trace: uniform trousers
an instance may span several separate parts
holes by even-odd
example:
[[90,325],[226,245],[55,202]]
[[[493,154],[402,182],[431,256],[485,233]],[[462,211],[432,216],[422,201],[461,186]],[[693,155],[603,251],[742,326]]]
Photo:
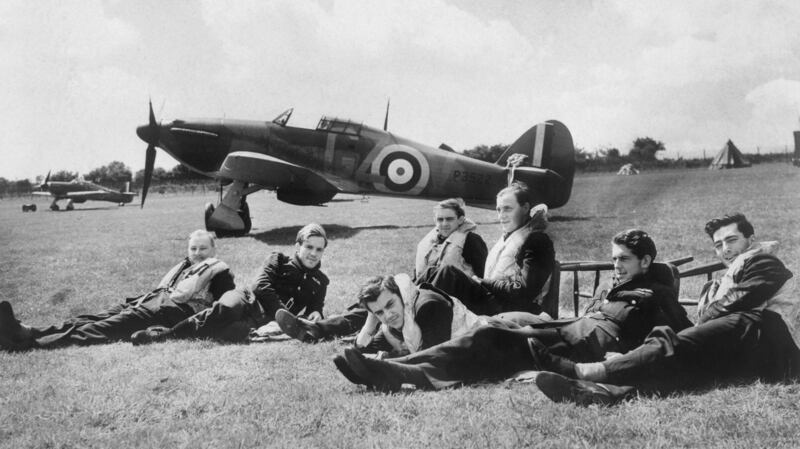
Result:
[[118,340],[129,340],[132,333],[154,325],[171,327],[195,312],[189,305],[172,301],[165,290],[153,292],[143,297],[133,298],[122,304],[117,305],[97,314],[91,315],[81,315],[66,321],[60,325],[43,328],[33,328],[33,335],[37,346],[43,348],[54,348],[72,345],[85,345],[102,344]]

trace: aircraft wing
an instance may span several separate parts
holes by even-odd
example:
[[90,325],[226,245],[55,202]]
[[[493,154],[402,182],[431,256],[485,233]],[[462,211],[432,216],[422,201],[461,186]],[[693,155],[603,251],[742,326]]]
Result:
[[73,199],[80,199],[84,198],[86,199],[90,199],[95,196],[100,195],[106,195],[110,193],[102,190],[94,190],[92,191],[82,191],[68,192],[61,195],[62,198]]
[[275,157],[259,153],[244,151],[238,151],[228,154],[218,172],[218,176],[222,178],[242,181],[261,186],[268,189],[275,189],[286,193],[293,192],[302,192],[306,195],[317,193],[332,196],[339,191],[338,187],[330,182],[324,177],[312,170],[302,166],[290,163]]
[[53,195],[49,192],[45,192],[36,191],[34,192],[30,192],[34,195],[39,196],[51,196]]

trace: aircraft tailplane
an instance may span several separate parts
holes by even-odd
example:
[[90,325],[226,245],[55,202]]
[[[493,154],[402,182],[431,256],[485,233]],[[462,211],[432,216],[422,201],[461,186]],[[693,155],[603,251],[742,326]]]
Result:
[[[559,175],[550,182],[547,187],[549,201],[547,202],[550,207],[558,207],[564,205],[570,198],[575,169],[575,152],[572,137],[567,127],[561,122],[554,120],[549,120],[532,127],[518,138],[501,156],[495,164],[507,166],[510,158],[512,162],[521,159],[520,167],[534,167],[551,170]],[[511,158],[517,154],[522,155]]]

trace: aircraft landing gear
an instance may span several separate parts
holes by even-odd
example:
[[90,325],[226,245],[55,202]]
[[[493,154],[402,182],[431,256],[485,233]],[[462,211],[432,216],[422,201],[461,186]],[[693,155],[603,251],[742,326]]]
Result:
[[[217,237],[236,237],[245,235],[252,229],[252,224],[250,216],[249,207],[242,192],[241,186],[233,185],[221,203],[216,207],[211,203],[206,204],[204,212],[206,229],[216,233]],[[234,201],[239,201],[236,209],[232,208],[230,203],[236,204]],[[233,184],[243,184],[240,181]]]
[[72,200],[67,201],[66,210],[68,210],[69,211],[74,210],[74,204]]
[[60,207],[54,202],[50,205],[50,209],[53,211],[59,211],[60,209]]

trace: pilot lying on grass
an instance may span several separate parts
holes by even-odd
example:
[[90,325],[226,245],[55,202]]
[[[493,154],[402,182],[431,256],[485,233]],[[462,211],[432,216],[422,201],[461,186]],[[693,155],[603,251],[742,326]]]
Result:
[[233,277],[225,263],[215,258],[215,243],[213,234],[202,229],[192,232],[188,240],[187,257],[172,268],[153,291],[137,297],[128,299],[123,303],[93,315],[82,315],[69,319],[60,325],[40,328],[21,324],[15,319],[11,305],[7,302],[0,303],[0,348],[7,350],[23,350],[33,348],[53,348],[71,345],[88,345],[106,343],[117,340],[127,340],[133,332],[155,325],[172,326],[210,305],[235,287]]
[[[415,261],[415,284],[427,282],[427,277],[444,264],[450,264],[470,275],[483,276],[487,252],[486,244],[475,231],[476,227],[475,223],[466,218],[463,199],[452,198],[437,203],[433,210],[435,226],[418,244]],[[276,322],[284,333],[298,340],[310,343],[353,334],[359,331],[366,322],[368,311],[356,303],[343,314],[331,316],[315,322],[297,316],[286,310],[279,310],[276,314]]]
[[800,301],[794,288],[793,275],[775,255],[778,242],[755,242],[753,225],[741,213],[710,220],[704,230],[712,240],[716,254],[727,270],[720,280],[710,282],[704,287],[698,306],[698,323],[681,331],[663,327],[655,328],[641,345],[626,354],[603,362],[578,364],[571,373],[540,373],[535,381],[542,392],[555,401],[569,401],[585,405],[593,403],[612,404],[636,392],[667,393],[724,380],[759,377],[769,380],[781,380],[800,376]]
[[328,242],[325,231],[321,225],[313,223],[303,227],[297,234],[294,254],[290,256],[275,252],[268,256],[257,279],[252,288],[239,288],[230,291],[209,307],[168,328],[156,326],[136,333],[131,337],[133,344],[137,345],[172,339],[199,338],[213,338],[230,341],[243,341],[247,339],[250,329],[259,327],[273,321],[278,310],[285,309],[295,314],[304,313],[307,320],[316,321],[323,318],[322,312],[329,279],[320,269],[322,257]]
[[[371,278],[362,286],[358,295],[360,303],[369,313],[368,319],[356,338],[354,351],[369,353],[376,359],[397,357],[418,352],[465,334],[478,327],[485,326],[514,329],[526,324],[544,322],[539,316],[519,311],[508,317],[501,316],[490,317],[477,315],[467,309],[459,300],[428,284],[415,285],[406,273],[393,276],[380,276]],[[352,381],[356,382],[358,378],[349,367],[348,362],[343,356],[338,356],[333,360],[339,370]]]
[[[614,273],[613,285],[599,288],[585,315],[580,318],[551,321],[531,320],[522,329],[511,326],[487,326],[473,327],[458,335],[454,332],[450,341],[422,350],[407,356],[385,360],[374,360],[364,357],[357,349],[345,349],[345,356],[335,359],[336,366],[350,381],[383,390],[396,391],[406,382],[421,388],[444,388],[452,385],[507,378],[518,371],[547,369],[562,372],[574,371],[575,361],[601,361],[609,352],[622,353],[641,343],[649,331],[656,325],[667,325],[679,330],[691,325],[684,310],[678,303],[671,269],[664,264],[652,264],[656,254],[655,244],[647,234],[639,230],[629,230],[615,235],[611,244]],[[392,324],[389,316],[381,320]]]

